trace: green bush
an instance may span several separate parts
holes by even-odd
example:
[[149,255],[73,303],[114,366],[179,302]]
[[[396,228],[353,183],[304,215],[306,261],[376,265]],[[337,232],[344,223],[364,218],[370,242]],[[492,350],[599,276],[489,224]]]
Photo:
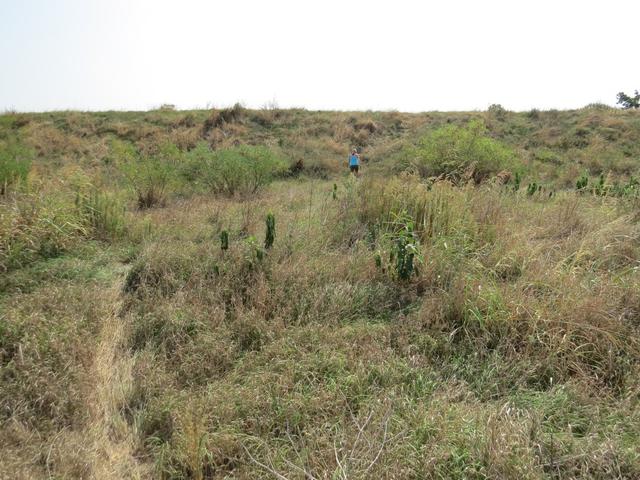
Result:
[[123,142],[115,142],[112,148],[127,181],[135,193],[138,207],[142,209],[165,205],[166,199],[166,191],[169,185],[175,181],[177,172],[177,166],[182,153],[175,145],[168,143],[161,145],[155,153],[147,155],[142,155],[132,146]]
[[211,151],[204,142],[188,153],[184,168],[187,178],[200,178],[211,192],[230,195],[255,193],[258,189],[272,181],[275,177],[284,173],[287,169],[287,164],[266,147],[244,145],[222,150]]
[[11,187],[26,181],[27,176],[30,170],[33,153],[31,150],[21,145],[14,140],[8,140],[0,143],[0,195],[5,195]]
[[486,178],[503,170],[513,170],[517,168],[516,155],[510,148],[487,136],[486,129],[483,123],[479,121],[472,121],[465,127],[450,125],[445,126],[427,134],[419,141],[418,145],[409,151],[412,165],[422,177],[445,176],[454,181],[467,180],[472,180],[479,182]]

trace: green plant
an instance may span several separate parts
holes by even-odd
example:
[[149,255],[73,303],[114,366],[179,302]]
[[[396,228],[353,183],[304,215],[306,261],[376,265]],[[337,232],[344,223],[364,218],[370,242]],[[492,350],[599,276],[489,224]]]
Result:
[[621,105],[623,109],[636,109],[640,108],[640,93],[636,89],[633,96],[628,95],[623,92],[619,92],[617,95],[617,104]]
[[502,121],[506,118],[507,110],[500,104],[493,104],[488,107],[488,112],[494,115],[497,119]]
[[514,192],[518,192],[520,188],[522,179],[520,172],[516,171],[515,174],[514,179],[513,190]]
[[420,139],[416,147],[409,149],[408,154],[413,168],[424,177],[438,176],[443,175],[455,181],[472,179],[479,182],[491,175],[504,170],[515,170],[517,166],[515,154],[512,149],[489,137],[486,132],[486,128],[482,122],[474,120],[465,127],[448,125],[429,133]]
[[33,151],[17,142],[14,138],[0,143],[0,196],[5,195],[9,190],[12,187],[26,181],[34,155]]
[[122,236],[125,231],[124,206],[116,197],[105,192],[99,191],[96,187],[91,187],[88,192],[77,192],[75,203],[84,221],[90,226],[95,234],[101,238],[117,238]]
[[[416,262],[421,259],[419,238],[415,231],[414,223],[410,215],[405,211],[396,215],[388,227],[388,231],[383,237],[383,241],[388,241],[391,245],[389,256],[389,263],[396,279],[404,282],[409,280],[416,272]],[[386,270],[382,264],[382,256],[378,251],[374,257],[377,267]]]
[[275,228],[275,218],[273,214],[269,213],[266,218],[266,231],[264,244],[264,248],[268,250],[272,247],[275,240],[276,231]]
[[605,178],[603,173],[601,173],[599,177],[598,181],[594,186],[593,190],[595,195],[602,196],[606,195],[608,190],[607,186],[605,184]]
[[131,146],[120,142],[117,156],[120,166],[129,184],[135,193],[138,207],[144,209],[164,205],[166,201],[166,189],[175,179],[177,171],[176,167],[181,154],[175,145],[168,143],[161,145],[156,153],[142,155]]
[[201,143],[191,152],[187,156],[188,171],[190,176],[201,178],[204,183],[212,192],[232,195],[237,193],[244,194],[251,194],[272,181],[275,177],[284,173],[287,169],[287,164],[267,147],[244,145],[216,151],[211,151],[206,144]]
[[333,200],[337,200],[337,192],[338,188],[336,183],[334,183],[333,186],[332,196]]
[[589,182],[589,178],[587,172],[584,172],[580,178],[576,181],[576,190],[580,191],[584,191],[586,188]]
[[35,193],[25,194],[18,193],[12,202],[0,202],[0,271],[5,271],[24,266],[39,259],[55,257],[76,245],[80,240],[89,236],[92,230],[85,217],[75,209],[72,201],[67,195],[61,194],[44,195]]
[[229,235],[227,230],[222,230],[220,233],[220,242],[221,250],[224,251],[228,250],[229,246]]
[[540,185],[536,184],[538,183],[534,181],[534,182],[529,183],[527,189],[527,195],[530,196],[534,195],[539,189],[540,187]]

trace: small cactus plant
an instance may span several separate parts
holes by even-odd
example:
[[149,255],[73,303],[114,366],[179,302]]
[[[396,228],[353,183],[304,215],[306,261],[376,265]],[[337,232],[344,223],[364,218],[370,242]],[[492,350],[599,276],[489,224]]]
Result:
[[271,213],[269,213],[266,218],[266,233],[265,237],[264,248],[268,250],[272,247],[275,240],[276,233],[275,226],[275,216]]
[[583,191],[587,186],[589,182],[589,178],[586,172],[576,181],[576,189],[579,191]]
[[229,246],[229,236],[227,231],[223,230],[220,234],[220,240],[221,250],[224,251],[228,250]]
[[521,183],[522,178],[519,172],[516,172],[515,175],[514,180],[513,191],[515,192],[519,191]]
[[379,252],[377,252],[374,257],[376,267],[381,270],[383,266],[382,263],[382,258]]
[[594,193],[599,196],[603,196],[607,194],[607,189],[605,183],[605,178],[603,173],[601,173],[599,177],[598,183],[594,186]]

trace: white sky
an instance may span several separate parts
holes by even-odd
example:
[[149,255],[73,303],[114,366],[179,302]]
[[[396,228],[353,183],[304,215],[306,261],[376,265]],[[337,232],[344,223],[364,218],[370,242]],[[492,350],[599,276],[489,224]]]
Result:
[[180,108],[230,105],[239,100],[249,107],[260,107],[273,100],[281,107],[304,107],[310,109],[364,110],[395,109],[406,111],[486,109],[493,102],[514,110],[537,108],[577,108],[591,102],[615,103],[616,92],[640,89],[639,30],[640,0],[579,1],[557,0],[342,1],[236,0],[0,0],[0,109],[31,111],[69,109],[92,110],[119,109],[150,109],[169,102]]

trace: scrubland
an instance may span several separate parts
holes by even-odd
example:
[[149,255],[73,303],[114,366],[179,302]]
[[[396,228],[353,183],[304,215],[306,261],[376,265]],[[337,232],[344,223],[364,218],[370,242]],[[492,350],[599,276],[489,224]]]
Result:
[[[429,478],[442,479],[640,478],[640,186],[640,114],[592,104],[582,110],[509,112],[495,105],[486,112],[447,113],[347,112],[233,108],[208,111],[6,113],[0,122],[0,478],[273,478],[302,479]],[[353,145],[362,149],[362,177],[346,174],[346,156]]]

